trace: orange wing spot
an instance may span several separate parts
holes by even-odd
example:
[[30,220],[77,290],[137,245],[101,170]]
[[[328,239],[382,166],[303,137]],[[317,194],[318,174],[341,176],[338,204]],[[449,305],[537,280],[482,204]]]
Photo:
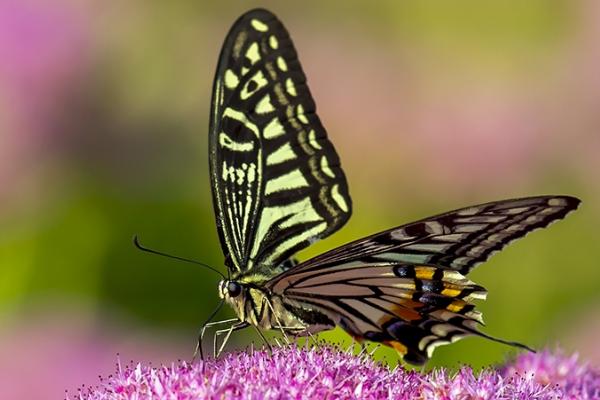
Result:
[[436,270],[434,267],[415,267],[415,275],[417,279],[427,279],[427,280],[432,278]]
[[458,313],[459,312],[464,308],[467,303],[461,300],[456,300],[454,301],[446,307],[447,310]]
[[391,311],[397,316],[402,319],[406,321],[410,321],[417,320],[421,319],[421,316],[419,312],[410,308],[402,306],[394,306],[396,307],[392,307]]
[[398,341],[384,341],[383,344],[393,348],[402,356],[406,355],[408,350],[407,347],[400,342]]
[[450,297],[457,297],[462,291],[463,290],[452,288],[444,288],[441,292],[442,295]]
[[421,307],[423,307],[424,304],[422,302],[411,300],[413,299],[401,299],[403,300],[399,300],[398,303],[405,307],[412,309],[417,309]]

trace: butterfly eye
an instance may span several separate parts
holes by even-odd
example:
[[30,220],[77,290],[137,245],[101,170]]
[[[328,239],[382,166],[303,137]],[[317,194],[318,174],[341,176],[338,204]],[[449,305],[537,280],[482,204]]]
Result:
[[236,297],[240,294],[242,290],[241,285],[240,285],[236,282],[230,281],[227,286],[227,289],[230,297]]

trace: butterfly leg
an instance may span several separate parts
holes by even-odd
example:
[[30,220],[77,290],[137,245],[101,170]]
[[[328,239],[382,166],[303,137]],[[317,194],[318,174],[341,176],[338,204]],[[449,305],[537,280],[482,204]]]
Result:
[[[216,358],[221,354],[230,338],[232,333],[235,331],[243,329],[249,326],[250,324],[244,321],[235,320],[239,322],[231,324],[229,328],[216,331],[214,336],[213,349],[214,358]],[[223,340],[219,348],[218,352],[215,352],[217,348],[218,337],[224,334],[226,335]]]
[[351,336],[352,340],[350,345],[347,351],[349,354],[353,354],[355,349],[356,341],[355,337],[352,334]]
[[308,331],[307,333],[310,339],[311,339],[314,346],[317,346],[318,344],[316,337],[310,332]]
[[[304,334],[303,333],[302,331],[299,331],[298,327],[290,326],[273,325],[272,328],[278,330],[283,334],[286,339],[287,344],[291,344],[289,337],[286,333],[286,332],[290,333],[291,337],[295,340]],[[310,337],[314,340],[314,336],[309,332],[306,334],[311,336]]]
[[219,321],[205,323],[202,328],[200,333],[192,359],[192,363],[194,361],[198,354],[200,354],[202,360],[204,360],[203,350],[202,349],[202,345],[203,339],[207,329],[216,326],[224,324],[230,324],[240,320],[236,318],[232,318],[234,319],[230,319]]
[[280,320],[271,303],[265,295],[264,299],[266,306],[268,306],[277,323],[277,326],[273,326],[274,329],[279,329],[281,332],[285,340],[288,345],[291,343],[286,333],[285,334],[285,329],[289,329],[291,328],[284,327]]
[[366,353],[367,349],[367,345],[366,342],[362,341],[364,342],[359,342],[360,348],[360,350],[357,356],[359,357]]
[[253,325],[259,335],[263,341],[266,345],[270,353],[272,354],[272,347],[262,332],[257,326]]

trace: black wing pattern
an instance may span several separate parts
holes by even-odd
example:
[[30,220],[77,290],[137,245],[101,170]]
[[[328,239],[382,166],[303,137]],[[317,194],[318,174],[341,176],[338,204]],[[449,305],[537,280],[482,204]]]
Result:
[[267,287],[293,305],[320,311],[356,338],[380,342],[395,348],[406,361],[422,365],[431,355],[436,346],[457,340],[468,335],[477,335],[512,345],[525,346],[490,337],[478,331],[477,326],[483,323],[481,315],[474,307],[473,300],[486,298],[486,290],[464,277],[475,265],[486,260],[492,252],[502,249],[507,243],[563,217],[578,206],[579,199],[565,196],[541,196],[494,202],[461,209],[395,228],[357,241],[333,250],[296,266],[268,282]]
[[315,111],[315,104],[306,83],[306,79],[289,35],[280,21],[268,11],[257,8],[241,16],[234,24],[226,38],[221,52],[213,89],[209,143],[210,172],[217,225],[227,264],[234,276],[253,271],[258,267],[266,269],[270,275],[276,275],[276,268],[283,269],[283,264],[291,255],[315,241],[329,235],[344,225],[351,213],[351,204],[345,176],[341,168],[339,159]]
[[387,230],[356,241],[325,253],[302,264],[303,269],[317,269],[324,270],[328,265],[355,260],[366,262],[376,262],[431,264],[458,271],[464,275],[468,274],[474,267],[488,259],[490,255],[500,250],[509,243],[536,229],[544,228],[554,221],[564,218],[569,212],[577,208],[581,200],[567,196],[538,196],[517,199],[497,201],[459,209]]

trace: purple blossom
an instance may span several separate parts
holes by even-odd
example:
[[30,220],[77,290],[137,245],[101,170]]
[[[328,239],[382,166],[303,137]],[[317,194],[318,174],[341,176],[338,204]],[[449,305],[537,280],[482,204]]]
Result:
[[420,380],[418,374],[398,368],[393,371],[372,361],[368,355],[356,356],[328,346],[322,346],[317,348],[275,347],[271,355],[266,350],[231,353],[217,360],[210,360],[204,363],[191,364],[184,362],[158,368],[145,367],[139,364],[123,367],[119,365],[116,374],[101,383],[99,387],[80,392],[76,398],[93,400],[108,399],[176,399],[181,400],[205,398],[276,399],[342,398],[381,399],[413,399],[419,394]]
[[356,356],[334,347],[324,346],[315,348],[288,346],[274,348],[272,354],[264,350],[230,353],[219,359],[193,364],[182,362],[156,368],[140,365],[118,366],[115,374],[101,381],[99,386],[81,391],[69,400],[95,400],[116,399],[120,400],[169,399],[185,400],[192,399],[310,399],[314,398],[343,399],[431,399],[437,400],[566,399],[600,399],[600,377],[597,370],[577,362],[577,357],[547,352],[523,355],[499,370],[485,370],[476,375],[470,367],[463,367],[456,374],[442,369],[426,373],[420,373],[399,367],[392,370],[375,362],[367,354]]
[[524,377],[504,377],[494,370],[485,370],[476,376],[470,367],[463,367],[456,374],[443,370],[438,370],[422,376],[421,398],[425,399],[446,400],[492,400],[535,399],[561,399],[561,393],[557,388],[537,382],[532,376]]
[[591,399],[600,399],[600,370],[592,367],[586,363],[579,361],[578,353],[568,356],[559,350],[553,352],[545,350],[536,354],[526,353],[521,354],[512,362],[501,369],[501,374],[506,377],[523,377],[530,376],[538,382],[545,385],[554,385],[559,388],[563,395],[562,399],[584,400]]

